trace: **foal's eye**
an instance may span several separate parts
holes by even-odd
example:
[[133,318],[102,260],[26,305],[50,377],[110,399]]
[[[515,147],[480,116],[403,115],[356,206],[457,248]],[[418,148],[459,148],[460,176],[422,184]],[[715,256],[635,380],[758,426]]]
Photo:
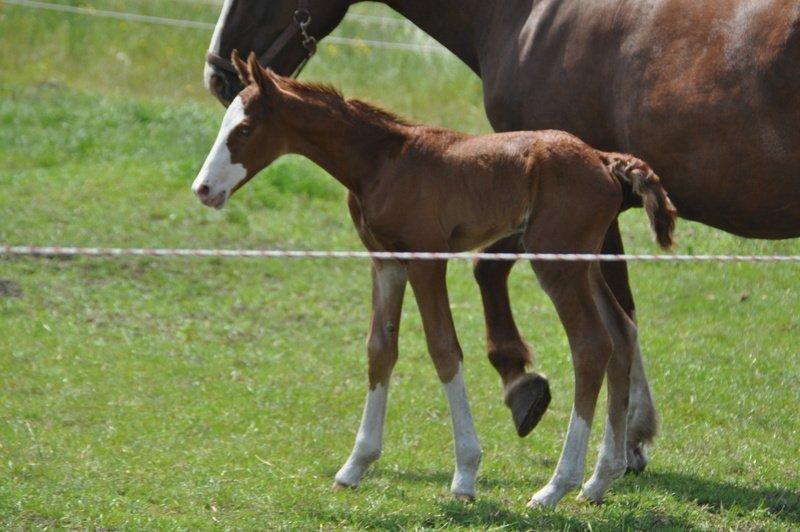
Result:
[[251,133],[251,128],[247,126],[241,126],[243,127],[238,128],[237,132],[240,137],[245,138],[249,137]]

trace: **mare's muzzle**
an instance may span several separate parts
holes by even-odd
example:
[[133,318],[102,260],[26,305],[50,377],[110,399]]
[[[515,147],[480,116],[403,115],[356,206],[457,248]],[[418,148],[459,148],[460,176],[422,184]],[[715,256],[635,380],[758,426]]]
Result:
[[205,68],[205,83],[207,90],[219,100],[223,105],[228,106],[244,87],[236,74],[229,72],[207,62]]

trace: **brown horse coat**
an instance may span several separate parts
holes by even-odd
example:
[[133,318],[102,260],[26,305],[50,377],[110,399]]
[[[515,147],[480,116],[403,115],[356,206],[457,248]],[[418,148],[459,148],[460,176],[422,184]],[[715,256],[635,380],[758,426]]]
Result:
[[[348,189],[351,214],[362,241],[371,251],[410,251],[465,252],[518,233],[529,252],[599,253],[606,233],[623,206],[623,189],[642,198],[658,241],[669,247],[676,213],[658,178],[644,162],[627,155],[599,152],[570,134],[554,131],[508,133],[474,137],[443,129],[409,124],[391,114],[359,101],[347,100],[330,88],[298,83],[263,70],[252,54],[246,67],[234,53],[233,61],[247,87],[228,108],[218,137],[192,188],[204,204],[220,209],[234,192],[283,153],[299,153],[321,165]],[[532,505],[553,505],[582,481],[586,449],[600,385],[608,374],[609,410],[604,441],[595,473],[583,489],[583,496],[599,502],[610,483],[626,469],[626,426],[631,365],[636,351],[636,327],[615,300],[596,263],[533,263],[533,269],[554,303],[569,338],[575,370],[576,388],[573,414],[561,459],[551,482],[532,498]],[[457,467],[451,490],[458,496],[473,498],[480,453],[461,374],[462,356],[449,305],[446,284],[446,261],[377,261],[373,265],[373,313],[368,342],[370,391],[354,453],[336,476],[337,486],[354,486],[379,454],[390,374],[397,358],[397,334],[406,279],[411,283],[422,317],[429,351],[450,402],[456,446]],[[549,393],[544,378],[514,373],[503,377],[509,381],[508,401],[518,427],[533,427],[547,408]],[[533,405],[519,399],[519,390],[533,391],[546,398]]]
[[[555,129],[569,131],[598,148],[636,154],[654,165],[683,216],[745,237],[790,238],[800,235],[800,0],[383,0],[387,4],[430,34],[466,63],[483,80],[487,115],[496,131]],[[505,388],[525,372],[530,353],[512,317],[506,280],[512,264],[480,262],[474,267],[485,307],[489,358],[503,377]],[[226,58],[234,48],[262,53],[278,40],[299,5],[298,0],[238,0],[224,9],[210,51]],[[647,465],[644,443],[656,436],[657,418],[641,356],[637,348],[632,371],[629,465],[639,471]],[[307,0],[307,8],[313,19],[307,30],[318,39],[330,33],[344,17],[353,0]],[[604,263],[603,275],[627,315],[635,319],[635,307],[625,263]],[[205,74],[208,89],[226,103],[242,88],[234,74],[209,64]],[[295,38],[270,60],[269,66],[282,73],[292,72],[306,55],[301,42]],[[608,253],[625,252],[617,222],[612,223],[602,250]],[[515,235],[491,244],[489,252],[520,251],[520,238]],[[517,399],[533,406],[543,398],[530,390]]]

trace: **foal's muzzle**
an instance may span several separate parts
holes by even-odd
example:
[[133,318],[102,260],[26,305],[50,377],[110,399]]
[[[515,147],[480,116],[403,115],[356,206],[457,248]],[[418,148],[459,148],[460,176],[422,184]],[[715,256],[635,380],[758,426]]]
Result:
[[214,194],[209,186],[205,184],[197,187],[193,186],[193,191],[197,196],[198,198],[205,206],[220,209],[224,206],[228,198],[228,192],[223,190]]

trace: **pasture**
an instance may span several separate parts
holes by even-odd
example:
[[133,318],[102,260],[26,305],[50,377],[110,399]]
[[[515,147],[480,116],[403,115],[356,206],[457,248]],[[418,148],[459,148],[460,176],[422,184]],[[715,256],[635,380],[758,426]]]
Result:
[[[428,356],[413,296],[405,301],[399,361],[393,379],[383,456],[356,491],[330,492],[333,475],[348,456],[359,421],[366,382],[364,338],[369,321],[369,265],[362,261],[261,261],[201,259],[37,259],[1,257],[0,262],[0,528],[259,529],[361,528],[740,529],[796,529],[800,524],[800,384],[800,273],[795,265],[634,264],[631,269],[646,360],[663,425],[647,472],[615,483],[604,506],[582,505],[569,495],[556,510],[525,510],[525,501],[548,480],[560,450],[572,402],[572,370],[563,329],[527,265],[517,265],[511,280],[514,309],[525,338],[535,346],[539,367],[549,376],[554,399],[540,426],[524,441],[516,437],[497,377],[485,357],[483,314],[468,263],[451,263],[449,279],[454,315],[465,355],[465,377],[484,454],[476,504],[458,503],[448,493],[452,464],[452,436],[445,397]],[[339,185],[310,163],[293,156],[280,160],[217,212],[202,207],[188,189],[215,136],[223,110],[202,88],[202,57],[211,32],[39,11],[0,3],[0,242],[15,244],[237,248],[360,249]],[[475,132],[487,131],[479,81],[452,57],[323,44],[302,77],[334,83],[348,95],[368,99],[417,120]],[[680,220],[676,234],[680,253],[799,254],[800,242],[747,241]],[[170,0],[95,0],[94,7],[213,22],[219,10],[214,5]],[[420,37],[401,24],[347,21],[342,34],[406,42]],[[623,216],[623,233],[630,252],[655,253],[643,212]],[[595,421],[591,449],[599,444],[603,408]],[[368,3],[355,12],[395,16]]]

